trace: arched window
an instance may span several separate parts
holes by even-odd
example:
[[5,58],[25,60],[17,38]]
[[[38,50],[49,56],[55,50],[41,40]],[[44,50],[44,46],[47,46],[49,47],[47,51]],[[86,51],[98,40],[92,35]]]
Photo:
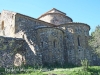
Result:
[[78,45],[79,47],[80,45],[80,36],[77,37]]
[[85,41],[86,49],[88,46],[88,40],[86,35],[85,37]]
[[41,42],[41,47],[43,47],[43,42]]
[[4,27],[4,21],[2,21],[2,27],[1,27],[3,31]]
[[56,40],[53,41],[53,46],[56,47]]

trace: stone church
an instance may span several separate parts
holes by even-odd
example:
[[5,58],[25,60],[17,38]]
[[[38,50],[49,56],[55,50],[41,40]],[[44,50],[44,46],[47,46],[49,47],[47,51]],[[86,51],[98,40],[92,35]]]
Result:
[[54,8],[49,11],[45,13],[38,18],[29,17],[29,16],[14,12],[6,10],[3,10],[0,14],[0,67],[4,67],[19,66],[23,64],[30,65],[40,64],[39,65],[47,63],[50,64],[52,64],[56,62],[60,64],[66,64],[70,63],[75,64],[80,64],[80,61],[86,58],[87,59],[90,61],[91,61],[91,56],[89,50],[88,43],[90,26],[88,24],[77,22],[73,22],[73,20],[63,12]]

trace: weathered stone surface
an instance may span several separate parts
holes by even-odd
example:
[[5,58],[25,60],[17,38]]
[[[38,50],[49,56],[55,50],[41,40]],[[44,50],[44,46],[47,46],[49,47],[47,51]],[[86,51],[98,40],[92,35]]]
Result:
[[66,14],[56,9],[53,9],[48,12],[42,15],[37,19],[42,20],[44,21],[52,24],[57,25],[65,24],[69,22],[72,22],[72,19],[70,17],[66,16]]
[[94,59],[94,56],[92,56],[89,50],[88,44],[89,34],[90,27],[86,24],[82,23],[78,23],[72,22],[72,20],[70,17],[66,16],[66,14],[56,9],[53,9],[41,16],[37,19],[35,19],[31,17],[17,13],[5,10],[1,12],[0,21],[0,36],[4,36],[2,37],[0,37],[0,65],[3,67],[9,67],[15,65],[15,66],[19,66],[23,64],[32,65],[36,65],[34,64],[41,65],[47,63],[51,64],[57,62],[61,64],[65,64],[70,63],[77,64],[79,65],[81,60],[85,59],[86,57],[89,61],[89,62],[93,61],[92,58]]
[[14,22],[15,24],[15,15],[16,13],[9,11],[4,10],[3,12],[2,10],[1,16],[1,20],[0,25],[1,23],[0,28],[0,32],[1,30],[0,34],[2,34],[2,36],[13,37],[15,35],[13,35],[15,31],[15,27],[14,29],[15,25]]
[[[25,55],[24,51],[25,51],[23,47],[23,44],[26,42],[22,39],[18,39],[5,37],[0,37],[0,67],[11,67],[16,64],[13,62],[16,61],[16,54],[18,53],[22,56],[24,57]],[[21,65],[23,61],[24,64],[24,61],[22,59],[21,57],[21,61],[19,61]],[[20,65],[19,64],[19,66],[20,66]]]
[[69,63],[80,64],[80,61],[84,59],[85,58],[89,59],[88,60],[92,59],[90,57],[89,47],[88,46],[89,32],[89,26],[85,24],[81,23],[76,23],[72,22],[74,23],[68,23],[64,25],[60,25],[58,28],[62,29],[65,33],[65,40],[64,38],[65,42],[66,46],[67,44],[67,48],[65,45],[65,52],[63,53],[67,53],[65,55],[65,57],[69,57],[68,58],[66,61],[68,60]]
[[37,29],[37,35],[38,43],[40,50],[38,51],[42,52],[42,59],[43,63],[48,62],[48,63],[52,63],[57,62],[63,64],[64,63],[63,50],[64,50],[63,43],[63,35],[64,35],[63,31],[60,30],[56,28],[51,28],[47,27],[49,28],[41,28]]

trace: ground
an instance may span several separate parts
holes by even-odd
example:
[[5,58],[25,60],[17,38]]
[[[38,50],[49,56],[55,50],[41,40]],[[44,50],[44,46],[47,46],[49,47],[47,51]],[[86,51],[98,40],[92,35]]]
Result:
[[100,66],[89,66],[89,68],[85,71],[84,72],[83,67],[74,67],[76,66],[72,67],[67,67],[69,68],[65,67],[67,68],[62,67],[64,68],[58,67],[55,68],[51,67],[53,68],[49,68],[43,67],[45,68],[39,67],[33,67],[27,66],[29,67],[20,67],[20,70],[17,66],[17,68],[6,69],[5,72],[6,73],[3,73],[4,69],[0,69],[0,73],[3,75],[3,74],[6,75],[4,74],[9,75],[100,75]]

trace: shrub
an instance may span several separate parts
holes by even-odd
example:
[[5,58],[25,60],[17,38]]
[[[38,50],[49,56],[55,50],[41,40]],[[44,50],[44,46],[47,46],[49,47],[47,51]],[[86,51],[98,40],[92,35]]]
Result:
[[84,71],[87,71],[89,64],[87,59],[83,59],[85,60],[81,60],[81,64],[82,66]]

